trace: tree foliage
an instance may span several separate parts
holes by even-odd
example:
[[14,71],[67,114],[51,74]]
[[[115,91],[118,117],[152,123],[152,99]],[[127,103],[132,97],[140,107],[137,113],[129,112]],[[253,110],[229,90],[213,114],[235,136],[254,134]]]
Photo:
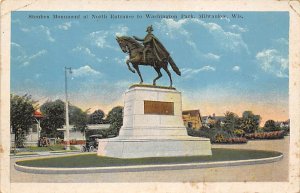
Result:
[[222,127],[228,134],[233,135],[235,129],[239,129],[240,125],[240,118],[235,113],[227,111],[225,114],[225,117],[223,123],[223,127]]
[[107,119],[110,124],[110,129],[109,127],[110,133],[108,134],[114,135],[118,135],[119,133],[119,131],[123,123],[123,107],[119,106],[115,107],[108,113]]
[[40,109],[42,114],[43,114],[43,117],[41,121],[42,134],[43,136],[52,137],[61,137],[63,136],[62,132],[56,130],[59,128],[62,128],[65,123],[65,103],[61,100],[57,99],[59,100],[52,101],[48,101],[43,104]]
[[25,139],[25,135],[26,135],[33,124],[35,120],[34,117],[34,112],[36,107],[37,107],[36,103],[37,102],[32,100],[31,96],[28,95],[20,96],[12,94],[10,96],[10,123],[12,130],[12,131],[15,135],[15,141],[16,147],[23,147],[23,143]]
[[[49,137],[61,137],[62,139],[63,134],[61,131],[57,131],[58,128],[63,128],[63,125],[65,125],[65,103],[61,100],[57,99],[59,100],[45,102],[41,107],[41,111],[44,117],[43,118],[41,122],[42,134],[43,135]],[[79,108],[75,106],[71,105],[69,105],[69,116],[70,124],[74,125],[74,130],[79,130],[83,133],[86,128],[87,120],[87,112],[83,111]]]
[[260,115],[256,115],[251,112],[253,111],[244,111],[242,116],[240,128],[246,133],[253,133],[258,129],[260,122],[261,118]]
[[103,111],[101,109],[97,109],[99,110],[95,110],[90,116],[89,114],[89,123],[92,124],[102,124],[104,121],[104,119],[103,119],[105,115]]
[[74,129],[77,130],[81,130],[79,131],[84,132],[87,127],[87,123],[88,119],[87,112],[82,110],[79,108],[75,106],[70,106],[69,117],[70,115],[70,124],[74,125]]
[[267,120],[264,125],[264,131],[275,131],[280,130],[279,126],[277,126],[275,121],[273,120]]

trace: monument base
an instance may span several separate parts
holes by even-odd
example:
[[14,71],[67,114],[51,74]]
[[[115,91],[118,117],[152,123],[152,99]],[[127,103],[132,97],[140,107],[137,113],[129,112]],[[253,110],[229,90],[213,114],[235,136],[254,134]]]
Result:
[[181,93],[173,88],[171,89],[159,87],[144,87],[140,85],[131,87],[125,94],[124,112],[123,119],[123,124],[118,137],[107,139],[100,139],[98,147],[98,156],[105,156],[123,158],[159,157],[178,156],[212,155],[210,140],[205,138],[193,137],[188,136],[182,120]]
[[204,138],[200,138],[188,137],[176,139],[127,139],[120,139],[116,138],[106,139],[102,139],[99,141],[98,156],[104,156],[122,158],[131,158],[154,157],[158,157],[181,156],[189,156],[208,155],[212,155],[211,150],[211,145],[209,139]]

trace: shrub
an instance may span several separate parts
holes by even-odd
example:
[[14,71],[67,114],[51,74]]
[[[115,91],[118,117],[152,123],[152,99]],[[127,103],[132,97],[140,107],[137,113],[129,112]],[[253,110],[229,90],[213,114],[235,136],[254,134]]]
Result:
[[222,134],[221,133],[217,133],[213,140],[214,143],[225,143],[227,141],[226,137]]
[[190,129],[192,128],[187,128],[187,131],[188,135],[196,137],[202,137],[211,139],[217,134],[220,129],[212,128],[203,127],[198,130]]
[[238,137],[240,137],[244,136],[245,132],[244,130],[240,129],[235,129],[233,132],[234,135]]
[[123,107],[119,106],[116,106],[118,107],[114,107],[108,114],[107,118],[108,122],[109,120],[110,126],[108,133],[109,136],[117,136],[119,135],[119,131],[123,123]]
[[269,132],[273,131],[277,131],[280,130],[279,124],[278,126],[274,120],[267,120],[265,123],[264,127],[264,131]]
[[271,132],[267,132],[255,133],[247,134],[244,136],[248,139],[280,139],[284,138],[285,132],[283,131],[275,131]]
[[230,144],[243,143],[247,143],[247,139],[243,137],[229,137],[221,133],[217,133],[213,140],[210,141],[213,143],[219,143]]
[[227,132],[220,129],[212,128],[208,128],[204,127],[199,130],[187,129],[188,133],[190,136],[201,137],[209,138],[212,144],[213,143],[228,143],[232,144],[237,143],[247,143],[247,139],[243,137],[239,137],[233,136],[228,133]]

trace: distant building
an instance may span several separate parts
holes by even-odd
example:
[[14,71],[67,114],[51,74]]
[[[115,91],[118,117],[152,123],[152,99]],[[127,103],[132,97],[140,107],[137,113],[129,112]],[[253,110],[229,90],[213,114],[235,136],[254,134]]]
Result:
[[[37,146],[39,137],[38,129],[36,128],[38,128],[38,124],[33,124],[31,128],[29,128],[28,132],[25,137],[24,143],[23,143],[25,147],[30,146]],[[10,134],[11,140],[11,147],[14,147],[15,146],[14,142],[15,144],[15,134],[11,132],[11,136]]]
[[201,115],[199,110],[187,110],[182,112],[182,116],[184,123],[185,127],[190,128],[196,129],[200,129],[202,126],[202,122]]
[[215,124],[219,121],[221,126],[222,124],[223,126],[224,122],[225,116],[216,116],[214,112],[212,115],[207,116],[203,116],[202,119],[203,123],[202,121],[202,125],[206,127],[210,127],[210,125],[214,125]]
[[[69,125],[69,139],[71,144],[78,145],[85,144],[86,140],[85,133],[80,132],[82,131],[76,130],[74,129],[74,125]],[[111,124],[88,124],[87,127],[88,130],[104,130],[109,129],[110,125]],[[66,128],[64,124],[63,128],[56,129],[59,131],[63,131],[64,133],[64,142],[66,139]]]
[[281,128],[289,128],[290,126],[290,120],[285,120],[287,121],[280,121],[276,122],[276,126],[277,125]]

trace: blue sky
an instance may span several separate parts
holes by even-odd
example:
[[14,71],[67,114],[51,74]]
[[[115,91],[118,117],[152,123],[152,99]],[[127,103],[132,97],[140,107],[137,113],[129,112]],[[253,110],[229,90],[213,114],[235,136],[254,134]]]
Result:
[[[251,110],[257,114],[261,114],[264,119],[272,118],[276,120],[288,119],[288,45],[289,17],[287,12],[238,12],[243,18],[237,19],[231,17],[232,12],[12,12],[11,41],[11,92],[18,94],[30,94],[41,103],[47,100],[64,99],[64,66],[72,67],[74,73],[69,76],[69,82],[70,102],[84,109],[90,108],[95,109],[100,108],[107,111],[116,105],[122,105],[122,94],[131,84],[140,82],[138,76],[127,69],[125,62],[127,55],[121,51],[115,39],[115,35],[122,35],[144,37],[147,26],[153,24],[154,34],[166,47],[182,73],[181,78],[171,71],[175,87],[183,94],[183,109],[200,109],[203,116],[214,113],[221,115],[228,110],[241,114],[243,110]],[[157,73],[151,67],[140,67],[145,83],[151,83]],[[64,15],[80,15],[80,19],[52,19],[53,14]],[[151,19],[144,17],[147,13],[154,15],[176,15],[178,18],[157,18]],[[134,19],[110,19],[110,14],[133,15]],[[226,15],[226,18],[197,18],[201,14],[217,14]],[[168,76],[163,72],[163,77],[158,81],[158,85],[169,85]],[[30,19],[28,15],[40,15],[49,16],[49,19]],[[108,19],[91,19],[92,15],[106,15]],[[194,18],[181,18],[181,14],[193,14]],[[136,14],[141,14],[142,18],[137,19]],[[84,20],[84,16],[90,17]]]

